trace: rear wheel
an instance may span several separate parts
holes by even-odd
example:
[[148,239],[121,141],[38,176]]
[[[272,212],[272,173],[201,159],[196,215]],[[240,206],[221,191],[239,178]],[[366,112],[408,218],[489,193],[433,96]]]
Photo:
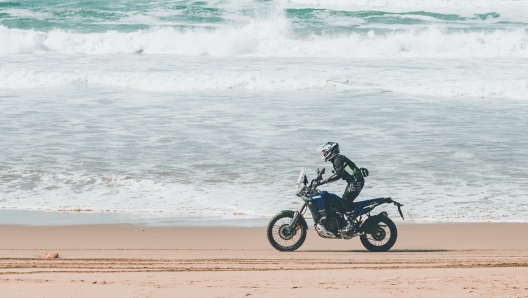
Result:
[[306,238],[306,227],[298,221],[296,226],[290,231],[289,231],[288,227],[293,216],[292,214],[280,213],[271,219],[268,225],[267,230],[267,237],[271,245],[276,249],[280,251],[293,251],[297,249],[302,245]]
[[373,228],[367,233],[360,236],[360,240],[364,247],[370,251],[375,252],[385,252],[389,250],[395,244],[397,237],[397,230],[396,226],[393,221],[389,218],[384,216],[377,216],[376,219],[376,223],[372,223]]

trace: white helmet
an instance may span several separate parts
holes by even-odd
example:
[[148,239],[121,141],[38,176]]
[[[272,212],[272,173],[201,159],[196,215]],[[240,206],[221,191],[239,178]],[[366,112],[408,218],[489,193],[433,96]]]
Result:
[[338,143],[330,142],[328,142],[319,148],[318,151],[321,151],[323,154],[322,160],[323,158],[324,162],[326,162],[331,159],[335,157],[336,155],[340,153],[340,151]]

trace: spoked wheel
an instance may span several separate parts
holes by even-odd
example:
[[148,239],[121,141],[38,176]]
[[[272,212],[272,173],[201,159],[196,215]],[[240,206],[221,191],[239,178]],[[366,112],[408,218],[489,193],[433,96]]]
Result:
[[292,214],[279,213],[271,219],[268,225],[267,230],[267,237],[271,245],[276,249],[280,251],[293,251],[297,249],[302,245],[306,238],[306,228],[298,222],[296,226],[290,232],[288,227],[293,216]]
[[377,217],[378,222],[374,225],[372,225],[377,227],[373,228],[370,233],[360,236],[360,239],[364,247],[370,251],[375,252],[384,252],[389,250],[395,244],[397,237],[397,230],[396,226],[393,221],[389,218],[384,216]]

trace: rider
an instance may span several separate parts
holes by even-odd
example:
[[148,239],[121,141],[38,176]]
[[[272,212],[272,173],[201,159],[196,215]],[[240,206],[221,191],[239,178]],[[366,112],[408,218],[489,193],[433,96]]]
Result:
[[[345,156],[340,154],[339,146],[338,143],[328,142],[317,150],[323,152],[323,158],[324,162],[331,161],[334,168],[334,175],[324,180],[318,182],[317,186],[336,181],[340,179],[345,180],[348,184],[342,197],[342,201],[329,197],[325,198],[325,209],[332,207],[339,209],[345,208],[350,209],[353,202],[362,190],[365,181],[364,177],[367,177],[369,173],[366,168],[359,168],[350,160]],[[320,223],[322,224],[326,218],[326,210],[320,210]]]

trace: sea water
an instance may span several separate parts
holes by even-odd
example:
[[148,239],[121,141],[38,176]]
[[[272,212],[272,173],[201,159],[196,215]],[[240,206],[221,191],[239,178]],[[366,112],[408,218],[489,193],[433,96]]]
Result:
[[[316,169],[325,167],[329,176],[332,164],[324,163],[316,149],[328,141],[339,142],[343,154],[371,173],[358,200],[390,196],[404,204],[406,219],[436,221],[526,221],[528,217],[528,1],[416,0],[132,1],[42,1],[0,1],[0,208],[16,209],[166,213],[182,216],[226,219],[268,217],[283,209],[297,209],[301,202],[295,195],[295,183],[301,167],[313,178]],[[320,187],[341,195],[346,185],[340,182]],[[397,215],[395,207],[385,207],[392,217]]]

